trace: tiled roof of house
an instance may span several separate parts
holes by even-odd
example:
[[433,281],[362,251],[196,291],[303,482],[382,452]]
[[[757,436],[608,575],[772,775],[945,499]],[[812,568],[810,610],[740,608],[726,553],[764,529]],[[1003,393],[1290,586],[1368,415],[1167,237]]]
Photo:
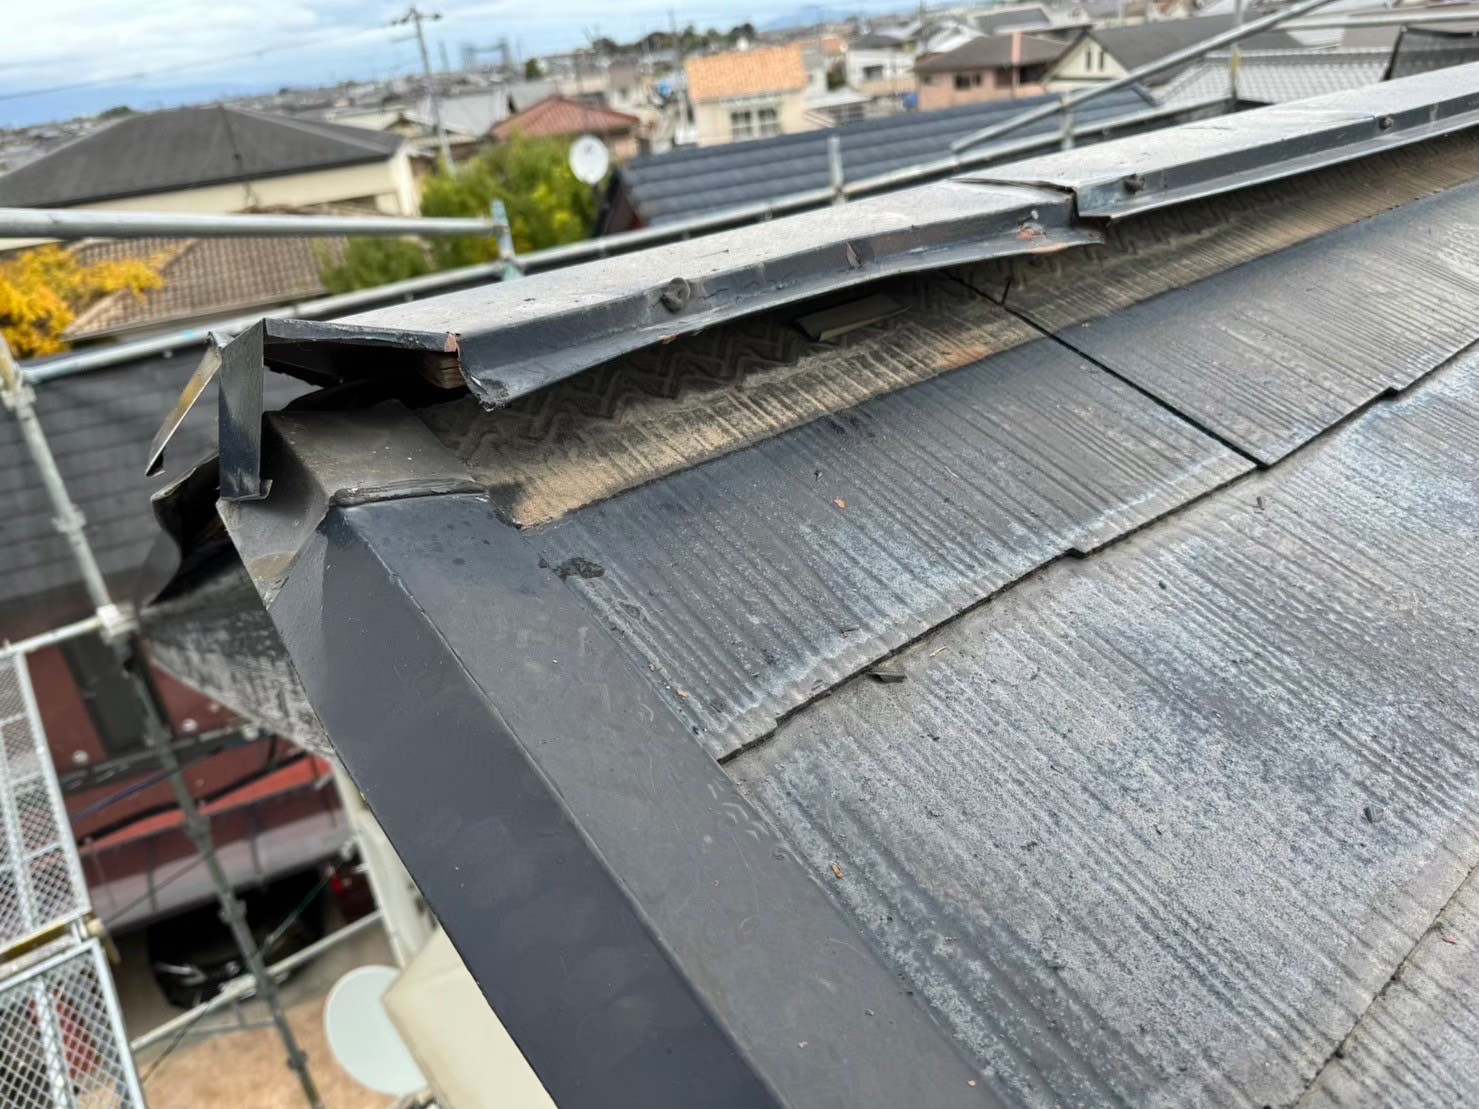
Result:
[[[1322,51],[1288,50],[1250,50],[1241,53],[1237,85],[1239,100],[1267,104],[1281,103],[1369,85],[1381,81],[1389,65],[1390,51],[1381,48]],[[1230,94],[1229,53],[1214,53],[1181,72],[1159,92],[1158,99],[1167,106],[1190,106]]]
[[[1237,20],[1235,15],[1213,15],[1125,26],[1094,29],[1086,33],[1127,70],[1133,70],[1231,29]],[[1285,31],[1273,30],[1262,33],[1243,43],[1247,48],[1282,49],[1297,49],[1301,45]],[[1169,79],[1170,74],[1161,74],[1150,83],[1161,83]]]
[[64,206],[121,197],[151,194],[386,160],[399,150],[404,140],[398,135],[339,124],[275,116],[247,110],[219,106],[204,108],[185,108],[128,117],[0,177],[0,205],[28,207]]
[[1070,47],[1068,43],[1028,35],[992,34],[972,40],[951,51],[932,55],[919,61],[915,67],[917,74],[1002,68],[1016,65],[1035,65],[1054,62]]
[[504,140],[516,133],[529,137],[547,137],[582,134],[616,134],[629,132],[639,125],[640,120],[634,115],[560,96],[551,96],[494,125],[490,133],[496,139]]
[[700,102],[745,95],[784,91],[803,88],[807,82],[801,44],[793,43],[788,45],[687,59],[685,67],[691,100]]
[[218,317],[324,295],[323,267],[341,260],[345,239],[271,238],[243,238],[114,240],[83,245],[77,252],[87,262],[136,258],[154,261],[165,284],[138,295],[126,291],[110,295],[81,312],[65,335],[72,341],[208,316]]

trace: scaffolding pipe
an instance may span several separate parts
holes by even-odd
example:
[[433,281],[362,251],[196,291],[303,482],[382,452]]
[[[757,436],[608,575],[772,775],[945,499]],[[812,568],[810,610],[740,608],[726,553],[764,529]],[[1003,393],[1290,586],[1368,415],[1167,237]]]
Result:
[[182,237],[197,238],[341,236],[404,236],[439,237],[495,234],[494,224],[486,219],[459,217],[336,216],[95,211],[70,209],[0,208],[0,239],[38,239],[71,241],[93,238]]
[[97,614],[82,620],[21,640],[0,645],[0,659],[16,655],[24,655],[84,635],[103,630],[104,620]]
[[234,892],[214,848],[209,820],[201,811],[186,781],[160,697],[150,678],[135,623],[111,601],[105,581],[85,535],[82,518],[71,501],[34,408],[34,393],[14,362],[5,338],[0,334],[0,398],[16,413],[32,462],[39,471],[56,515],[53,523],[67,539],[105,634],[140,708],[146,745],[153,749],[169,781],[188,836],[206,867],[221,907],[221,917],[227,925],[269,1011],[286,1050],[289,1067],[295,1071],[311,1109],[323,1109],[304,1054],[290,1026],[279,995],[246,920],[245,908]]
[[1073,109],[1085,103],[1198,59],[1217,49],[1237,42],[1284,23],[1296,16],[1328,4],[1333,0],[1300,0],[1291,7],[1226,31],[1139,67],[1121,77],[1068,94],[1062,101],[1045,104],[1021,113],[1002,123],[985,128],[952,143],[951,149],[958,152],[1010,134],[1024,127]]
[[[170,1036],[209,1013],[250,995],[256,986],[253,978],[247,976],[237,978],[226,984],[218,994],[197,1006],[172,1018],[131,1041],[129,1045],[131,1050],[136,1053]],[[382,922],[382,911],[377,909],[273,964],[267,970],[277,980],[336,946]]]

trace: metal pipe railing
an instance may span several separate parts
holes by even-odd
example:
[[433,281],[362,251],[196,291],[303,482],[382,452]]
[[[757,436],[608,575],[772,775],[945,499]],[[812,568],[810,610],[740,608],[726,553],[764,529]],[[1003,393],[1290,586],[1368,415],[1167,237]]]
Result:
[[102,630],[105,626],[102,617],[96,614],[87,618],[22,640],[0,644],[0,659],[15,655],[23,655],[55,645],[73,638]]
[[162,237],[397,236],[439,237],[496,234],[496,224],[490,220],[467,218],[128,212],[63,209],[0,208],[0,238],[66,240],[93,238]]
[[952,143],[951,149],[958,152],[1004,136],[1037,122],[1071,112],[1085,103],[1198,59],[1211,52],[1285,23],[1295,17],[1325,5],[1334,0],[1300,0],[1290,7],[1257,20],[1239,25],[1135,69],[1121,77],[1067,94],[1059,101],[1028,110],[1002,123],[985,128]]
[[[176,350],[204,343],[210,331],[230,337],[268,315],[277,318],[325,318],[475,283],[505,279],[511,264],[521,273],[550,269],[599,259],[829,204],[836,195],[830,186],[628,232],[568,244],[347,293],[281,306],[266,313],[259,312],[81,351],[22,366],[28,383],[39,384],[144,358],[167,355]],[[1057,131],[1008,144],[945,157],[843,184],[846,199],[875,195],[1060,144],[1061,136]],[[1074,136],[1104,133],[1193,112],[1223,102],[1220,97],[1201,104],[1154,109],[1098,120],[1073,128]]]

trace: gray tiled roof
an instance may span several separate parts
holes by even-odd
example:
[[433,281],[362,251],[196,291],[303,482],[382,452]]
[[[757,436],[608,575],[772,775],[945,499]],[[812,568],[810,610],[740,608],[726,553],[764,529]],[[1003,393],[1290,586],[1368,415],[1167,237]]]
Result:
[[[1390,51],[1379,48],[1330,51],[1272,50],[1242,52],[1238,81],[1238,98],[1247,101],[1269,104],[1298,100],[1373,84],[1382,80],[1389,64]],[[1167,106],[1191,105],[1230,93],[1230,54],[1213,54],[1179,74],[1160,91],[1157,97]]]
[[386,160],[405,142],[397,135],[331,123],[279,117],[252,111],[218,106],[205,108],[186,108],[129,117],[89,135],[0,178],[0,205],[29,207],[62,206]]
[[[952,141],[1045,101],[1036,96],[850,123],[840,127],[741,143],[677,151],[635,159],[618,170],[620,183],[627,189],[642,220],[649,225],[723,210],[829,184],[827,145],[829,135],[840,135],[845,179],[854,181],[947,156]],[[1075,114],[1080,123],[1143,111],[1149,102],[1143,93],[1129,91],[1108,95]],[[1057,126],[1056,122],[1034,129],[1042,132]]]
[[[1216,15],[1091,30],[1088,34],[1105,49],[1107,53],[1128,70],[1152,63],[1173,53],[1231,29],[1237,23],[1234,15]],[[1272,49],[1296,48],[1299,44],[1283,30],[1273,30],[1256,35],[1249,42],[1258,47]]]

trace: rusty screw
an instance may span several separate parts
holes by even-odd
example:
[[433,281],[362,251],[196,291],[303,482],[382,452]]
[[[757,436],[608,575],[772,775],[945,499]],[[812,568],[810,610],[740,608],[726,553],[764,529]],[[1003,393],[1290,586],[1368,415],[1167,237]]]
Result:
[[1141,192],[1145,186],[1145,181],[1141,174],[1137,173],[1133,173],[1123,179],[1123,186],[1128,193],[1135,194]]

